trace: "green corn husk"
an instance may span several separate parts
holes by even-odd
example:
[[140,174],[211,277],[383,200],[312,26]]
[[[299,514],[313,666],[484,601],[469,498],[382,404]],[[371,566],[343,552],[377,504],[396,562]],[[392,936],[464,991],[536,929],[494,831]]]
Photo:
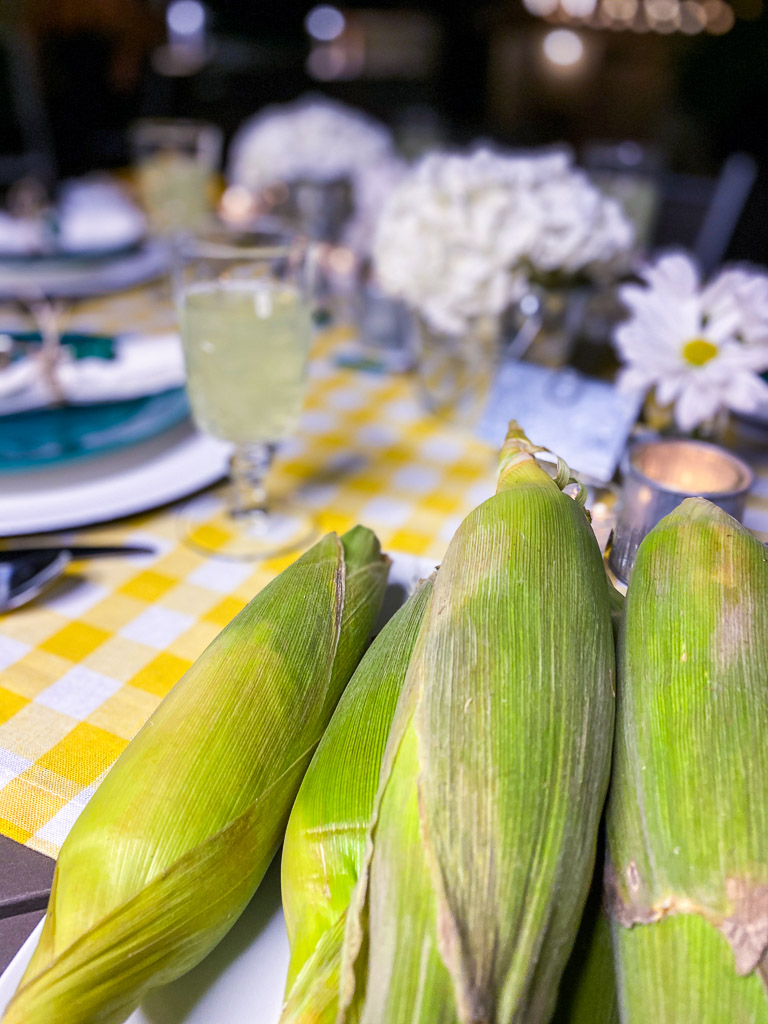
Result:
[[768,1021],[766,950],[768,946],[768,552],[742,525],[704,499],[688,499],[654,528],[640,546],[628,590],[619,654],[619,699],[615,756],[607,819],[609,850],[607,880],[616,958],[621,1019],[626,1024],[764,1024]]
[[433,578],[422,582],[411,598],[391,619],[368,650],[343,695],[304,778],[290,817],[283,846],[282,869],[283,906],[291,951],[282,1024],[309,1020],[331,1024],[336,1020],[341,953],[347,909],[363,863],[367,829],[371,817],[385,745],[421,623],[432,592]]
[[513,423],[503,449],[497,494],[469,515],[454,536],[441,566],[388,743],[371,829],[366,866],[347,918],[338,1020],[368,1024],[538,1024],[551,1015],[559,980],[575,937],[592,874],[599,819],[607,787],[614,709],[612,682],[614,659],[609,592],[600,552],[582,507],[560,491],[571,479],[563,463],[554,482],[533,458],[534,449]]
[[117,1024],[128,1016],[149,989],[178,977],[195,965],[226,933],[250,899],[278,847],[300,782],[342,691],[359,660],[382,601],[389,567],[372,532],[358,526],[342,538],[329,534],[263,589],[212,643],[170,693],[116,763],[76,823],[61,850],[42,936],[20,986],[3,1019],[4,1024]]
[[556,1008],[550,1024],[619,1024],[618,1001],[614,968],[610,925],[603,907],[604,843],[599,843],[595,870],[590,890],[575,943],[561,980]]

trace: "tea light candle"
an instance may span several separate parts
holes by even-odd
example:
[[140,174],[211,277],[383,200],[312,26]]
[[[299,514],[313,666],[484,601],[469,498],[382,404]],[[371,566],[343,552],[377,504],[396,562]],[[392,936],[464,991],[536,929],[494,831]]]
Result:
[[749,466],[733,454],[712,444],[690,440],[669,439],[639,442],[630,449],[624,474],[621,505],[608,556],[608,566],[617,579],[626,584],[641,540],[657,522],[680,504],[687,497],[704,496],[740,521],[743,515],[747,494],[753,482],[754,476]]

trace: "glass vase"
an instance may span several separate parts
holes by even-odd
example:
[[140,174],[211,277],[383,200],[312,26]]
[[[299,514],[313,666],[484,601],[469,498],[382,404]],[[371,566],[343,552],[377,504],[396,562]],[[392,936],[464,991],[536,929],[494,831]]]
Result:
[[736,442],[735,427],[732,413],[724,405],[713,415],[702,421],[695,427],[688,431],[682,430],[675,421],[673,405],[663,405],[659,403],[654,388],[646,396],[642,411],[642,418],[645,424],[660,437],[669,439],[686,438],[707,442],[725,447],[733,447]]
[[313,240],[335,244],[341,241],[346,226],[354,210],[354,198],[352,184],[346,177],[327,181],[317,181],[309,179],[296,180],[288,184],[288,206],[300,230]]
[[501,332],[501,317],[488,315],[474,318],[462,333],[452,333],[436,330],[419,315],[416,319],[417,379],[422,404],[432,414],[453,423],[470,426],[477,422],[486,406],[498,361]]
[[545,366],[557,368],[567,365],[583,326],[586,308],[590,295],[590,289],[583,286],[555,286],[533,285],[530,290],[519,302],[515,315],[515,337],[508,354],[512,358],[520,358],[524,353],[529,361]]

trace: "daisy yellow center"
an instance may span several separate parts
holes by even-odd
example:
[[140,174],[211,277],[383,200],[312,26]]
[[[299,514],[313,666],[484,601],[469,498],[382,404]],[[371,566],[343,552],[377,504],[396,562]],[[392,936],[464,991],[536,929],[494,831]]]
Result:
[[716,345],[704,338],[694,338],[689,341],[683,346],[682,353],[685,360],[690,364],[694,366],[703,366],[717,355],[718,351]]

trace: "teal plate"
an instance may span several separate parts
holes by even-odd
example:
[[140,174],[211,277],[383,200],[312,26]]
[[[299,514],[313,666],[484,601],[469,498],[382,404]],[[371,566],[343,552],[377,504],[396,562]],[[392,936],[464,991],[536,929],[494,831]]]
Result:
[[31,469],[105,453],[146,440],[179,423],[190,414],[185,388],[177,388],[157,394],[117,402],[79,406],[66,406],[0,416],[0,473]]

